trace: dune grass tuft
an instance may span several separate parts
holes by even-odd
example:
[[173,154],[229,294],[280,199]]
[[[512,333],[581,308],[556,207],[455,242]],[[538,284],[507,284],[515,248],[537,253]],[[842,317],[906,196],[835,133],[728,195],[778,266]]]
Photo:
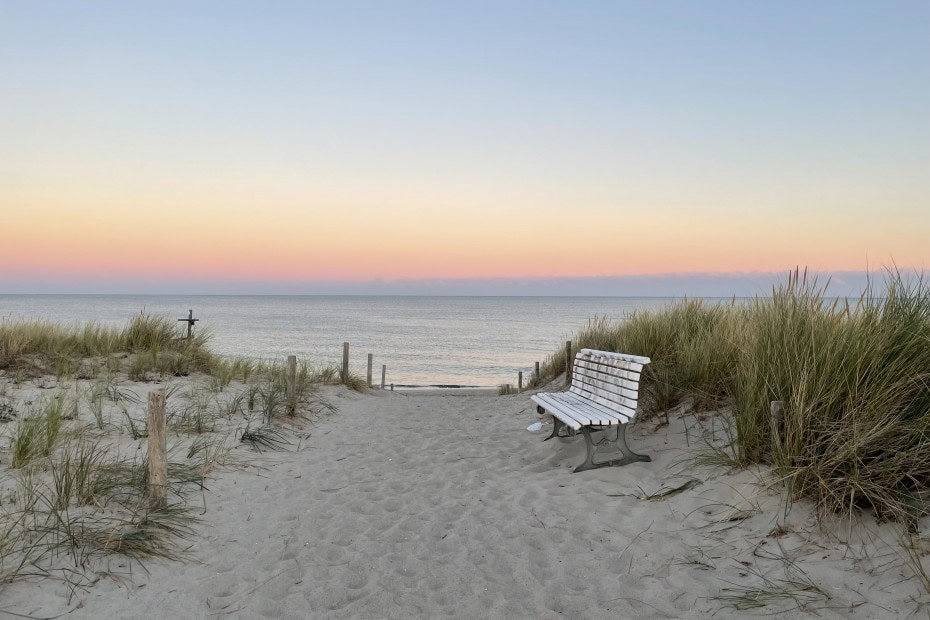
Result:
[[[137,353],[132,370],[137,374],[143,374],[151,367],[162,374],[187,374],[195,370],[209,370],[218,363],[218,358],[207,350],[210,332],[203,328],[191,339],[185,338],[174,319],[141,313],[131,318],[127,326],[121,328],[91,323],[69,326],[43,321],[0,320],[0,368],[36,367],[61,379],[73,378],[81,367],[78,361],[90,358],[107,358],[108,365],[119,361],[114,356],[123,353]],[[96,371],[89,366],[83,370],[89,374]]]
[[[732,405],[733,441],[709,460],[745,466],[754,463],[771,463],[794,498],[809,497],[825,512],[846,512],[865,507],[887,517],[908,522],[930,512],[930,451],[930,284],[920,276],[906,277],[897,271],[889,271],[881,287],[873,281],[858,301],[828,298],[828,285],[796,269],[770,296],[741,303],[708,304],[697,300],[683,300],[659,311],[637,311],[617,323],[595,318],[574,337],[572,346],[625,352],[651,357],[640,386],[645,411],[669,410],[687,396],[698,408],[712,410],[724,404]],[[545,360],[541,381],[549,380],[564,370],[564,352],[559,351]],[[770,420],[771,401],[784,402],[784,424],[778,429]]]

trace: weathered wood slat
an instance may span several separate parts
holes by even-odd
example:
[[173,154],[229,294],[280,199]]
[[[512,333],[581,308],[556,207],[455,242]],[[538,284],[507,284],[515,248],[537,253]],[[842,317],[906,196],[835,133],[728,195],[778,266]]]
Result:
[[598,376],[593,376],[586,374],[576,374],[574,377],[576,383],[594,385],[602,389],[610,391],[620,396],[634,400],[638,399],[638,384],[624,380],[625,385],[619,385],[617,380],[611,381],[606,381]]
[[626,422],[630,418],[607,407],[601,406],[586,399],[570,393],[538,394],[532,397],[532,400],[560,419],[568,426],[576,430],[584,426],[612,426]]
[[632,401],[632,405],[635,409],[635,404],[638,399],[638,390],[622,387],[616,385],[596,378],[588,377],[577,377],[572,386],[582,387],[595,391],[600,390],[605,397],[614,398],[619,402]]
[[594,375],[603,377],[606,380],[627,380],[632,382],[636,382],[640,381],[640,373],[628,370],[620,369],[612,369],[588,360],[579,360],[573,372],[579,372],[584,375]]
[[590,377],[630,389],[637,389],[641,376],[635,373],[627,373],[621,377],[616,374],[610,374],[589,368],[582,364],[578,364],[573,371],[573,377],[583,378]]
[[642,364],[627,362],[620,362],[616,365],[610,364],[607,358],[588,357],[585,361],[592,361],[602,365],[603,369],[612,374],[625,371],[639,374],[643,368]]
[[605,376],[592,376],[579,373],[573,374],[573,382],[577,384],[582,384],[595,381],[601,381],[605,384],[603,389],[612,389],[607,386],[614,385],[618,393],[622,390],[626,390],[629,398],[629,393],[633,393],[638,394],[638,382],[621,379],[620,380],[614,379],[614,382],[604,379]]
[[588,348],[579,350],[579,353],[614,359],[619,359],[644,364],[648,364],[652,361],[649,357],[639,356],[629,354],[587,349]]
[[578,408],[597,413],[592,419],[597,420],[592,424],[601,425],[610,425],[627,421],[630,416],[617,411],[615,408],[605,406],[594,402],[582,396],[569,392],[563,394],[564,398],[564,402],[569,403]]
[[570,394],[562,393],[553,398],[549,398],[543,406],[549,411],[554,413],[569,426],[577,430],[583,426],[596,425],[610,425],[618,423],[616,417],[609,411],[598,411],[577,400],[569,398]]
[[595,394],[588,393],[584,397],[596,403],[625,414],[630,418],[635,417],[636,411],[635,409],[631,409],[614,403],[608,399],[602,397]]
[[589,359],[581,359],[576,361],[573,372],[591,373],[603,376],[606,380],[609,378],[625,379],[634,382],[639,382],[641,373],[630,370],[614,368],[600,364]]
[[596,396],[613,403],[609,407],[625,407],[634,412],[637,407],[637,401],[620,397],[613,393],[608,391],[602,390],[594,386],[586,385],[580,386],[573,384],[569,391],[583,397],[592,398]]
[[580,429],[582,425],[586,423],[586,419],[582,416],[580,420],[573,416],[570,407],[563,407],[558,400],[554,398],[555,394],[537,394],[532,397],[532,400],[544,408],[549,413],[556,416],[569,427],[575,430]]

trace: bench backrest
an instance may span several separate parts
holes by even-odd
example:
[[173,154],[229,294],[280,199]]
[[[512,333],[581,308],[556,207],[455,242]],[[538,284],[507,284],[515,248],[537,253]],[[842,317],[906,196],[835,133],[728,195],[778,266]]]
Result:
[[623,414],[631,418],[636,415],[640,377],[643,367],[652,361],[647,357],[587,349],[582,349],[576,355],[572,373],[571,392]]

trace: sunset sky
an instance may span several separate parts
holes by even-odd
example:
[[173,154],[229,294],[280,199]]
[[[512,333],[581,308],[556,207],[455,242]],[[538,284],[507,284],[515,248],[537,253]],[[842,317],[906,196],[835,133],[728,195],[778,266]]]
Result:
[[392,292],[390,283],[444,282],[449,291],[473,292],[475,283],[586,282],[594,294],[645,294],[641,283],[754,277],[799,266],[825,272],[852,272],[889,265],[930,268],[930,2],[662,2],[505,0],[454,2],[57,2],[0,0],[0,292]]

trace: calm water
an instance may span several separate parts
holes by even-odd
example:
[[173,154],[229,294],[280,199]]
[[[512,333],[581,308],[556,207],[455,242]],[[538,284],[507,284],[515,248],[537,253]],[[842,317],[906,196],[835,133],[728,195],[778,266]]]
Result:
[[387,364],[387,383],[427,385],[448,384],[491,386],[507,382],[515,383],[518,370],[531,371],[535,361],[542,361],[595,315],[619,319],[634,309],[662,307],[672,301],[667,298],[533,297],[244,296],[152,296],[0,295],[0,317],[7,319],[42,319],[62,323],[93,321],[122,326],[139,311],[176,318],[186,317],[189,308],[200,321],[195,329],[210,329],[212,350],[223,355],[283,360],[289,353],[316,364],[342,362],[342,342],[349,341],[352,371],[365,375],[368,353],[374,353],[375,381],[380,381],[380,364]]

